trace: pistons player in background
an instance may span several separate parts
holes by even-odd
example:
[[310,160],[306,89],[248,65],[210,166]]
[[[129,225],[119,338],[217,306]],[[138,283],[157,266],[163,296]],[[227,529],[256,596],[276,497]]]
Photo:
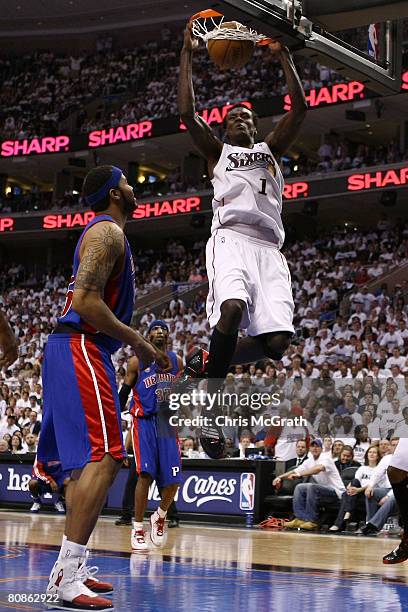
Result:
[[[204,119],[197,114],[195,109],[192,70],[193,53],[198,44],[188,24],[184,34],[184,43],[181,53],[178,92],[178,106],[181,117],[200,153],[206,158],[214,189],[212,228],[206,251],[206,261],[209,286],[207,314],[212,331],[206,374],[209,379],[224,379],[231,364],[252,362],[265,357],[280,360],[289,345],[294,332],[292,321],[294,308],[289,268],[281,251],[285,236],[281,217],[284,180],[279,165],[282,156],[296,139],[306,115],[307,105],[302,85],[288,49],[278,42],[272,42],[268,47],[273,56],[281,62],[291,100],[291,110],[282,117],[273,131],[266,136],[263,142],[257,142],[257,115],[244,105],[235,105],[226,115],[224,123],[224,141],[219,140]],[[202,373],[205,355],[195,355],[194,367],[191,356],[188,365],[194,371]],[[238,328],[246,328],[248,336],[237,342]],[[209,382],[209,387],[216,388],[216,383]]]
[[29,483],[29,490],[34,502],[29,512],[35,513],[39,511],[41,507],[41,496],[47,493],[58,495],[54,504],[57,511],[61,513],[65,513],[65,509],[62,500],[65,489],[69,482],[71,472],[63,470],[59,459],[45,463],[39,461],[36,456],[32,472],[32,477]]
[[[168,422],[171,414],[169,407],[169,397],[174,380],[183,366],[181,358],[171,351],[166,351],[172,367],[163,373],[156,364],[146,367],[141,358],[133,357],[129,360],[125,380],[119,394],[122,410],[124,410],[131,390],[132,396],[130,407],[132,418],[131,430],[136,469],[138,473],[138,479],[135,491],[135,518],[131,535],[131,548],[136,551],[147,551],[143,521],[146,509],[150,484],[155,480],[161,496],[161,501],[158,508],[150,517],[150,540],[155,547],[163,547],[166,540],[166,515],[181,483],[181,459],[177,430]],[[165,352],[167,348],[169,328],[164,321],[156,320],[150,324],[147,333],[148,340],[160,351]]]
[[91,170],[86,176],[83,187],[83,194],[89,206],[96,214],[83,230],[75,250],[72,275],[65,306],[56,328],[47,340],[42,369],[45,424],[42,428],[37,454],[38,460],[45,463],[59,457],[63,470],[72,471],[67,493],[70,500],[60,554],[50,574],[47,595],[58,595],[58,601],[51,603],[54,608],[82,610],[113,610],[113,601],[96,593],[85,585],[87,573],[87,544],[105,502],[108,490],[122,464],[125,453],[122,440],[119,398],[111,355],[124,344],[130,345],[147,366],[155,359],[165,368],[168,364],[167,358],[129,326],[133,311],[135,295],[134,268],[130,247],[123,231],[137,204],[131,187],[120,169],[113,166],[101,166]]

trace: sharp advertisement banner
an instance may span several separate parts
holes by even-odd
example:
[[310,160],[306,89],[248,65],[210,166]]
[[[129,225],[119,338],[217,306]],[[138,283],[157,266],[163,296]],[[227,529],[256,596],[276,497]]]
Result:
[[[101,147],[152,138],[177,133],[186,129],[176,116],[153,120],[144,120],[140,122],[91,131],[87,133],[61,134],[30,139],[0,141],[0,158],[20,157],[30,155],[39,155],[90,150]],[[306,90],[306,98],[311,109],[359,100],[378,95],[368,90],[364,84],[358,81],[352,81]],[[255,110],[260,117],[266,117],[282,114],[291,108],[291,101],[289,95],[272,98],[242,102]],[[199,112],[210,125],[221,125],[232,104],[222,106],[205,108]],[[403,73],[401,91],[408,91],[408,71]]]
[[[331,197],[338,195],[346,196],[358,192],[398,189],[408,186],[408,166],[403,164],[396,164],[373,169],[365,168],[344,173],[308,177],[303,180],[290,179],[286,181],[283,194],[283,200],[288,204],[308,199]],[[0,218],[0,233],[7,234],[14,232],[47,231],[78,229],[84,227],[95,215],[90,211],[83,212],[19,215],[8,214]],[[128,222],[131,224],[136,222],[203,212],[211,210],[211,193],[205,194],[190,194],[169,199],[160,198],[156,201],[141,202],[133,215],[133,220]],[[289,210],[286,206],[284,212]]]

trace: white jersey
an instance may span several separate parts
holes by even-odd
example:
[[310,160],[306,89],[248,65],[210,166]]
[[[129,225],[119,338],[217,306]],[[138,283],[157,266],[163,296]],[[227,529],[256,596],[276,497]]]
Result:
[[284,181],[282,173],[267,144],[263,142],[254,144],[253,148],[241,147],[224,143],[220,158],[214,169],[214,175],[212,182],[214,189],[214,196],[212,204],[214,214],[211,231],[213,233],[218,229],[227,228],[248,236],[274,243],[278,248],[282,247],[285,236],[281,216]]

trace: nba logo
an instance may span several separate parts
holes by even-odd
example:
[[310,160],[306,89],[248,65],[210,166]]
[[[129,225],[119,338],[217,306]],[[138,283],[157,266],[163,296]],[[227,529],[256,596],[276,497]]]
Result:
[[255,484],[255,474],[251,473],[241,473],[240,490],[240,510],[253,510],[254,506]]

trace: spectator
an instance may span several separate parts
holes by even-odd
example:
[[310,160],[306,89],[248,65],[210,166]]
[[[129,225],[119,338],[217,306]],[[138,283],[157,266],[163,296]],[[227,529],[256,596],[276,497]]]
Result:
[[37,435],[40,433],[41,427],[41,422],[36,419],[38,419],[38,415],[36,411],[31,411],[30,414],[30,420],[29,425],[28,423],[30,433]]
[[340,475],[341,475],[344,470],[351,467],[358,467],[360,464],[354,460],[353,455],[353,451],[352,446],[344,445],[341,451],[339,459],[335,461],[335,465]]
[[367,450],[370,446],[370,442],[368,440],[368,430],[367,426],[362,424],[357,426],[354,431],[355,441],[353,448],[353,459],[362,466],[364,462]]
[[393,433],[394,436],[400,438],[407,438],[408,436],[408,406],[405,406],[402,411],[402,414],[403,420],[398,421],[396,425],[395,429]]
[[8,442],[4,439],[0,439],[0,453],[6,453],[10,452]]
[[289,460],[286,464],[287,470],[295,469],[304,463],[309,457],[306,440],[298,440],[296,444],[296,458]]
[[342,496],[340,509],[334,524],[330,527],[329,531],[334,532],[342,531],[349,520],[353,518],[353,515],[360,500],[365,499],[364,492],[376,467],[380,460],[380,454],[377,446],[370,446],[365,453],[364,462],[357,470],[353,480],[351,480]]
[[14,454],[23,454],[27,451],[24,450],[21,437],[17,435],[13,435],[11,439],[11,453]]
[[310,446],[310,450],[311,456],[299,467],[295,470],[287,472],[280,477],[281,481],[286,478],[293,479],[309,476],[313,476],[313,483],[301,483],[296,486],[293,499],[293,507],[295,518],[284,526],[289,529],[296,528],[301,528],[307,530],[313,530],[318,527],[319,513],[319,505],[327,502],[332,503],[341,498],[345,488],[333,460],[326,454],[322,455],[322,442],[319,440],[313,440]]
[[19,427],[16,424],[16,417],[12,414],[7,415],[6,424],[0,431],[0,437],[3,438],[7,433],[10,437],[17,431],[19,431]]
[[[393,438],[390,443],[391,447],[391,452],[383,456],[370,478],[365,489],[366,503],[366,524],[361,531],[364,535],[375,535],[382,527],[389,515],[395,510],[396,506],[387,474],[387,470],[394,452],[398,444],[398,438]],[[378,513],[379,505],[382,511]]]
[[26,452],[31,453],[36,453],[37,451],[37,436],[31,433],[28,433],[25,438]]
[[379,449],[381,458],[391,453],[391,444],[389,440],[387,439],[383,439],[379,441]]
[[252,442],[252,437],[250,432],[245,430],[246,431],[242,431],[240,438],[239,445],[239,457],[242,459],[246,458],[245,451],[248,448],[255,448],[255,446]]

